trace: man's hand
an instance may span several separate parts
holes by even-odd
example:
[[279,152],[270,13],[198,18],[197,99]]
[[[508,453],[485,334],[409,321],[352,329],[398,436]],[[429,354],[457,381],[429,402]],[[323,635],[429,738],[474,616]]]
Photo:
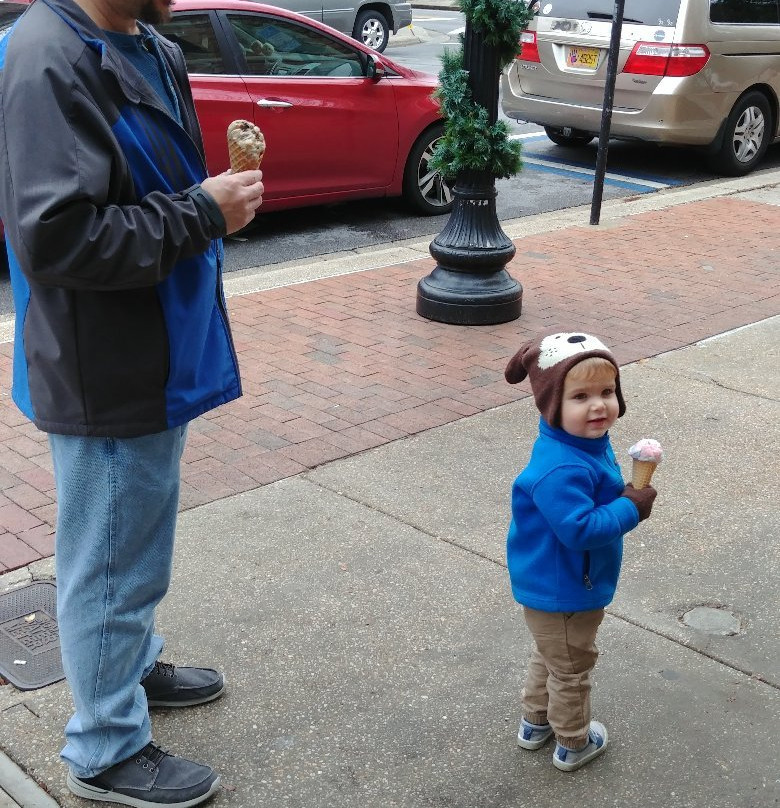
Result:
[[254,171],[243,171],[235,174],[225,173],[203,180],[201,186],[215,201],[221,210],[226,223],[226,234],[236,232],[249,223],[253,218],[257,209],[262,203],[262,196],[264,189],[261,170]]

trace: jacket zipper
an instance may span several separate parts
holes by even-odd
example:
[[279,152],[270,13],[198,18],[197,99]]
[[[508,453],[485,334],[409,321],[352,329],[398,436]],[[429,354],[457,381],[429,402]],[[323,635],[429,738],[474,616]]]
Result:
[[586,590],[592,590],[593,586],[591,581],[589,577],[590,559],[590,554],[589,550],[584,552],[583,575],[583,580]]

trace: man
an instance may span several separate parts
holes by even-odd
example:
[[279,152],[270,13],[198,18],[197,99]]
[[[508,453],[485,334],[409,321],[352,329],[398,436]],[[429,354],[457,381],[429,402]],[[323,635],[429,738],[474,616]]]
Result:
[[62,755],[69,767],[68,788],[82,797],[137,806],[194,806],[217,790],[220,780],[211,768],[171,755],[152,742],[147,706],[197,705],[219,697],[224,687],[222,676],[211,669],[177,668],[157,661],[163,642],[154,632],[154,611],[169,585],[179,485],[179,464],[189,420],[240,395],[240,379],[221,288],[222,236],[248,224],[262,200],[261,171],[206,177],[202,142],[181,51],[145,25],[168,19],[170,0],[36,0],[0,43],[0,212],[5,224],[16,313],[13,394],[16,403],[50,439],[58,498],[56,550],[59,624],[63,664],[75,705]]

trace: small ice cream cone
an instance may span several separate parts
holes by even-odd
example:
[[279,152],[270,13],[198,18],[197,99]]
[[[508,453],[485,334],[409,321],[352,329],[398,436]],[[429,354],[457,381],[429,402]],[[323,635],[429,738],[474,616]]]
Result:
[[258,169],[263,158],[266,146],[264,137],[260,129],[249,121],[241,120],[235,120],[228,126],[227,135],[231,170],[235,173],[248,170],[254,170]]
[[632,484],[635,489],[641,489],[648,486],[656,468],[663,458],[663,451],[659,442],[653,439],[641,439],[627,451],[633,460],[632,471]]
[[634,459],[632,467],[632,484],[635,489],[641,489],[649,485],[653,474],[658,464],[654,462]]

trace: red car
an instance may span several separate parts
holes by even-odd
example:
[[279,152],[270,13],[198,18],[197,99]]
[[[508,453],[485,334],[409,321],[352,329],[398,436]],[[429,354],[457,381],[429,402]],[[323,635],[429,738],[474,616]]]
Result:
[[452,193],[439,174],[427,168],[433,147],[443,132],[441,111],[431,95],[437,84],[435,77],[399,65],[358,42],[300,14],[246,0],[176,0],[172,21],[156,27],[160,33],[179,44],[184,51],[204,139],[209,173],[217,174],[229,168],[226,134],[228,124],[236,119],[249,119],[263,131],[268,146],[263,163],[265,191],[262,211],[269,211],[369,197],[403,196],[418,213],[445,214],[452,208]]

